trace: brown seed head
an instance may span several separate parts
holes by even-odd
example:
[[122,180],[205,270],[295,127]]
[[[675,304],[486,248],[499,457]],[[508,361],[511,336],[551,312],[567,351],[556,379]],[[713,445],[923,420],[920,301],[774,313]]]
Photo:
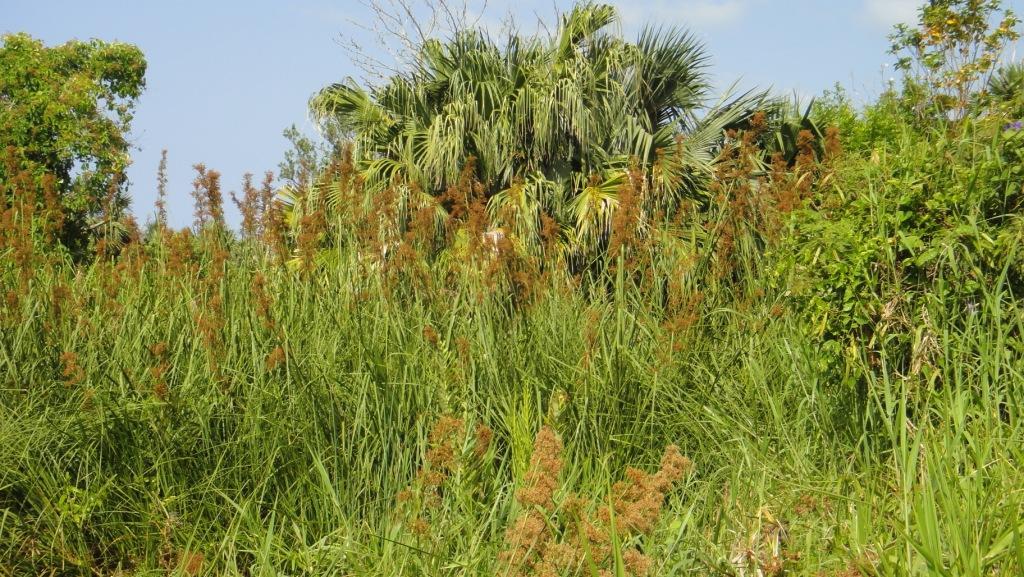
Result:
[[276,346],[267,357],[266,362],[267,370],[272,371],[286,361],[286,354],[284,348],[280,346]]

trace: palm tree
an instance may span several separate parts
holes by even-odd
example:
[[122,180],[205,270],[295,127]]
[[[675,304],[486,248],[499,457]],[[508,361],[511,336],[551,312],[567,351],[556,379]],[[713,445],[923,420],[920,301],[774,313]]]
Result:
[[1024,93],[1024,62],[1012,62],[998,68],[988,81],[987,90],[992,100],[997,103],[1010,103],[1020,99]]
[[505,226],[525,246],[537,248],[542,214],[550,215],[561,227],[564,248],[575,253],[592,253],[607,239],[621,188],[630,175],[642,174],[646,213],[672,211],[685,199],[700,199],[725,127],[741,121],[763,96],[749,93],[727,104],[721,101],[702,117],[696,115],[708,102],[707,52],[689,33],[673,28],[646,28],[632,44],[613,31],[618,18],[613,6],[583,3],[564,16],[551,38],[510,35],[501,47],[481,31],[463,30],[450,41],[427,40],[417,56],[412,71],[392,77],[385,85],[367,91],[350,80],[324,88],[311,100],[311,110],[320,121],[335,123],[353,136],[356,158],[371,194],[399,182],[416,184],[406,188],[436,197],[456,183],[464,166],[474,158],[477,179],[483,184],[491,221]]

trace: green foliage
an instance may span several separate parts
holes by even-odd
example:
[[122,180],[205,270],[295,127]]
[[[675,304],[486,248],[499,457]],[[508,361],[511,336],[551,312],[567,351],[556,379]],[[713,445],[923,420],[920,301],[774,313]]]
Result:
[[[665,86],[694,54],[687,48],[655,59],[669,32],[632,46],[601,32],[615,14],[589,4],[569,14],[551,41],[513,39],[502,50],[474,33],[424,47],[422,67],[371,94],[354,87],[330,87],[315,101],[359,141],[336,149],[325,169],[317,147],[293,131],[292,184],[271,200],[270,177],[260,189],[246,180],[244,235],[236,241],[224,228],[218,172],[196,165],[197,233],[159,228],[144,243],[135,235],[115,254],[97,245],[97,259],[82,264],[32,241],[34,234],[61,229],[42,187],[24,168],[1,186],[17,203],[0,218],[0,550],[0,573],[78,577],[103,575],[252,576],[388,575],[627,576],[655,575],[942,576],[1024,574],[1024,313],[1019,296],[1024,289],[1024,134],[1010,108],[977,109],[954,125],[935,115],[926,123],[894,89],[858,110],[838,87],[806,108],[771,103],[766,113],[733,106],[712,131],[688,125],[690,101]],[[615,119],[580,86],[598,86],[610,99],[629,86],[636,101],[678,103],[663,125],[677,150],[638,154],[608,131],[643,122],[648,108],[626,106],[628,120]],[[605,264],[578,275],[549,244],[605,241]],[[532,102],[521,128],[488,133],[483,120],[513,122],[502,102]],[[644,62],[660,62],[642,83],[630,75]],[[652,217],[664,197],[678,210]],[[485,136],[512,147],[495,156]],[[528,93],[535,80],[552,91]]]
[[991,280],[999,277],[1013,295],[1024,290],[1023,261],[1017,251],[1023,230],[1020,216],[1024,178],[1020,164],[1023,141],[1020,131],[1004,130],[1002,117],[988,117],[965,126],[963,135],[949,135],[939,130],[921,138],[909,127],[883,151],[875,149],[847,159],[835,172],[827,187],[819,188],[810,208],[801,212],[781,252],[795,255],[791,265],[784,265],[799,309],[803,310],[814,330],[837,356],[862,354],[891,340],[895,350],[902,348],[902,355],[889,361],[901,370],[919,370],[922,351],[912,349],[915,326],[931,331],[937,330],[924,315],[925,303],[935,299],[963,311],[974,311]]
[[812,118],[817,125],[823,127],[835,127],[841,136],[844,149],[860,154],[888,148],[899,141],[905,131],[912,123],[905,110],[900,95],[892,89],[887,89],[876,101],[859,106],[854,103],[841,85],[836,85],[833,89],[827,90],[813,102]]
[[127,135],[135,104],[144,86],[146,63],[140,51],[135,46],[119,43],[73,41],[51,48],[25,34],[4,35],[0,53],[0,151],[7,150],[8,162],[0,164],[0,181],[12,181],[18,173],[25,172],[39,182],[46,176],[53,179],[65,220],[63,240],[72,249],[81,250],[95,219],[103,212],[117,213],[127,205],[125,170],[130,161]]
[[1011,102],[1019,100],[1024,94],[1024,63],[1020,62],[1014,62],[998,68],[988,82],[987,91],[992,98],[999,102]]
[[730,104],[721,103],[700,119],[696,113],[707,105],[707,55],[702,45],[686,32],[664,28],[645,28],[632,43],[611,31],[618,16],[608,5],[581,4],[565,15],[550,38],[511,36],[500,46],[479,30],[463,30],[448,42],[428,41],[416,56],[414,68],[367,92],[350,81],[326,87],[310,103],[316,116],[354,134],[356,160],[371,195],[397,183],[408,185],[400,193],[416,205],[414,189],[436,198],[457,185],[470,163],[491,214],[510,214],[509,232],[518,234],[520,243],[537,246],[536,232],[545,216],[555,219],[570,251],[590,257],[607,234],[619,201],[619,189],[632,165],[644,171],[644,187],[651,191],[652,209],[671,214],[687,199],[701,199],[724,128],[751,114],[760,98],[749,94]]
[[332,130],[332,125],[328,124],[324,140],[319,140],[304,135],[294,124],[283,131],[283,135],[291,145],[290,149],[285,152],[284,159],[279,163],[278,178],[293,188],[301,188],[309,186],[318,174],[325,170],[329,165],[332,158],[337,155],[343,139]]
[[890,52],[899,57],[896,67],[907,72],[907,94],[913,101],[915,110],[919,116],[937,114],[941,117],[952,114],[955,119],[963,118],[971,101],[971,97],[983,87],[995,67],[1004,48],[1020,37],[1016,27],[1019,21],[1011,10],[1002,10],[1001,0],[934,0],[919,8],[919,23],[915,28],[901,23],[890,37],[892,44]]
[[[117,260],[84,266],[49,259],[37,264],[27,290],[1,306],[0,361],[0,565],[16,574],[170,573],[180,575],[434,575],[513,574],[501,556],[522,506],[517,497],[526,485],[531,439],[546,424],[564,441],[561,485],[594,503],[579,518],[595,520],[614,494],[610,480],[641,477],[626,465],[654,472],[663,447],[674,442],[695,462],[695,474],[665,499],[665,513],[640,537],[611,532],[608,551],[586,555],[630,575],[624,552],[636,548],[652,559],[650,575],[714,574],[779,568],[796,576],[859,571],[871,575],[935,575],[1024,570],[1020,556],[1022,405],[1020,309],[1004,273],[991,268],[975,292],[972,312],[943,292],[948,282],[923,276],[914,288],[929,325],[892,326],[923,359],[918,373],[903,367],[903,341],[860,342],[844,368],[863,388],[840,387],[828,350],[799,314],[786,314],[778,305],[796,297],[762,275],[773,266],[742,265],[743,283],[721,278],[704,261],[705,240],[673,238],[680,251],[651,262],[651,285],[629,283],[621,272],[611,285],[576,285],[565,275],[552,274],[527,306],[512,307],[507,290],[430,268],[431,284],[393,286],[344,242],[331,263],[302,275],[268,263],[262,246],[174,233],[147,247],[128,246]],[[917,156],[871,168],[850,157],[846,183],[862,171],[886,174],[880,194],[932,215],[920,228],[937,236],[950,212],[904,186],[936,168],[916,164],[936,146],[928,143]],[[661,289],[699,295],[690,324],[672,323]],[[867,288],[854,296],[870,303],[873,277],[859,282],[856,272],[884,264],[885,247],[868,247],[846,281]],[[725,199],[720,216],[695,215],[690,230],[721,228],[736,208]],[[440,443],[432,431],[441,415],[456,415],[466,426]],[[852,209],[819,236],[828,244],[860,215]],[[786,263],[784,256],[745,245],[740,258]],[[558,508],[560,542],[572,543],[572,512]],[[494,431],[490,444],[473,432],[478,424]],[[1001,182],[1001,172],[987,168],[985,182]],[[585,561],[568,575],[591,575]],[[798,224],[815,217],[794,212]]]
[[989,80],[983,98],[983,102],[997,109],[1005,115],[1018,120],[1024,116],[1024,62],[1013,62],[998,68]]
[[809,135],[813,140],[810,144],[813,150],[815,159],[821,159],[824,155],[823,144],[824,136],[823,132],[811,114],[815,106],[813,101],[803,108],[800,102],[795,99],[791,102],[784,101],[776,104],[770,109],[776,117],[772,130],[766,130],[761,140],[768,140],[762,145],[768,158],[777,153],[786,161],[787,165],[792,166],[801,152],[800,134],[805,131],[805,135]]

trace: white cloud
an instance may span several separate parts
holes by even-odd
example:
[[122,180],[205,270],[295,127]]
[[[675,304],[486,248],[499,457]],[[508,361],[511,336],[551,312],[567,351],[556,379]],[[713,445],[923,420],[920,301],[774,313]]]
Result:
[[921,0],[864,0],[864,7],[869,18],[878,25],[888,28],[900,23],[912,23],[916,21],[918,8],[925,2]]
[[633,1],[617,1],[616,3],[626,27],[633,27],[641,25],[662,23],[697,28],[714,27],[732,23],[738,20],[744,15],[751,0],[654,0],[650,2]]

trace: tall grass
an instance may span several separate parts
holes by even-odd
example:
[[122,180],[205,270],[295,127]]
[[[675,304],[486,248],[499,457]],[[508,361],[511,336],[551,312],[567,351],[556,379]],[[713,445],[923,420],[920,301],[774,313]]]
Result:
[[[531,276],[528,295],[513,281],[514,266],[496,280],[441,259],[404,268],[367,260],[357,227],[324,215],[330,241],[293,269],[281,264],[273,242],[232,241],[215,222],[188,236],[163,229],[87,266],[54,253],[11,258],[18,246],[5,244],[3,330],[0,334],[0,575],[506,575],[543,573],[510,562],[510,531],[533,504],[578,556],[563,574],[740,575],[1012,575],[1024,572],[1021,315],[1008,262],[982,273],[969,308],[944,276],[927,277],[914,287],[912,318],[895,329],[851,332],[848,340],[824,333],[803,307],[789,249],[814,246],[800,236],[831,204],[853,199],[872,207],[862,225],[872,238],[898,238],[883,214],[898,209],[904,184],[891,177],[905,165],[849,154],[810,190],[795,190],[798,175],[777,173],[775,204],[755,206],[749,171],[721,179],[719,197],[664,239],[653,234],[597,277],[574,278],[562,268]],[[669,444],[693,461],[693,471],[670,492],[651,531],[611,534],[607,559],[571,537],[576,522],[598,522],[609,510],[628,467],[654,472]],[[536,481],[534,440],[541,430],[552,430],[563,447],[554,495],[535,504],[516,492]],[[897,248],[886,247],[869,262],[870,291],[903,266]],[[838,240],[822,258],[853,258]],[[439,439],[434,427],[442,417],[460,421]],[[465,461],[438,466],[438,446]],[[196,195],[218,186],[203,169]],[[641,552],[651,564],[626,564],[630,550]],[[477,427],[494,435],[478,454]],[[501,259],[484,246],[482,259]],[[912,158],[916,142],[898,153]],[[971,209],[956,222],[971,223]]]

